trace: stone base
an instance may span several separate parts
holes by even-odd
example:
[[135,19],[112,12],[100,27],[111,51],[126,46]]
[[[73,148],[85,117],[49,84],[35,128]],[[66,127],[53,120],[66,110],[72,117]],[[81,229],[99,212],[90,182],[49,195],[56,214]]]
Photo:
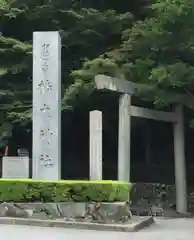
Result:
[[144,228],[148,227],[154,223],[154,219],[151,217],[132,217],[132,219],[125,223],[117,223],[109,224],[105,223],[78,222],[80,221],[71,222],[73,221],[55,220],[45,220],[35,219],[15,218],[2,218],[4,217],[0,218],[0,224],[13,225],[32,226],[45,227],[66,228],[81,229],[90,230],[109,231],[132,232],[136,232]]
[[101,203],[85,203],[79,202],[75,203],[71,202],[65,202],[63,203],[4,203],[0,204],[0,217],[9,217],[39,219],[45,220],[50,219],[62,219],[66,221],[71,221],[78,220],[83,222],[110,223],[125,223],[131,219],[131,213],[129,209],[129,204],[125,202]]

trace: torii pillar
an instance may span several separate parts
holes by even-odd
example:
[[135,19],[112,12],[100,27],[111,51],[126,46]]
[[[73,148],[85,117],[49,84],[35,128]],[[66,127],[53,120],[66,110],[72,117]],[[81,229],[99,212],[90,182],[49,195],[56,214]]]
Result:
[[174,150],[175,170],[175,175],[176,195],[176,208],[177,212],[184,213],[188,212],[187,211],[187,201],[186,172],[185,154],[184,133],[184,128],[183,111],[183,107],[181,104],[177,105],[175,109],[175,113],[177,114],[177,121],[174,125]]

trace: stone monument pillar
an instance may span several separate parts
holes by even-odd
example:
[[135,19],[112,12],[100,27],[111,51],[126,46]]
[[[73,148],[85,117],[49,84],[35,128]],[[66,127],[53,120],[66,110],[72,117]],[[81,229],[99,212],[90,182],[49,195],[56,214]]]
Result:
[[90,153],[90,180],[102,180],[102,136],[102,112],[100,111],[95,110],[90,112],[90,145],[89,149]]
[[38,180],[60,180],[61,176],[61,42],[59,32],[34,32],[33,35],[33,158],[32,162],[33,168],[32,178]]

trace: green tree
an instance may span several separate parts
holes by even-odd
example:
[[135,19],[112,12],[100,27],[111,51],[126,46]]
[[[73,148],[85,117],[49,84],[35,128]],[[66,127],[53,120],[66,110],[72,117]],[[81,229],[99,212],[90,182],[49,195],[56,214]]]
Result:
[[[0,72],[1,106],[5,111],[7,118],[14,122],[28,123],[31,119],[32,85],[32,31],[59,30],[62,38],[62,84],[64,97],[62,98],[67,99],[68,91],[64,90],[75,80],[70,75],[72,70],[80,68],[85,59],[93,58],[113,47],[120,44],[122,30],[132,25],[132,15],[129,13],[122,13],[121,9],[117,9],[118,5],[114,3],[110,9],[107,4],[104,8],[103,5],[95,6],[94,1],[64,1],[60,0],[56,1],[44,1],[44,4],[39,0],[35,0],[24,1],[18,0],[14,1],[8,0],[1,1],[0,10],[1,14],[0,16],[1,24],[0,28],[2,33],[0,37]],[[75,98],[74,92],[70,98]],[[67,110],[69,107],[64,106]],[[64,99],[63,103],[66,104]]]
[[[18,123],[25,126],[31,123],[32,117],[32,31],[59,30],[62,38],[62,101],[63,111],[67,112],[84,101],[93,89],[92,79],[94,75],[98,73],[100,67],[102,73],[120,76],[120,71],[114,58],[118,54],[116,49],[120,47],[122,31],[131,28],[133,21],[144,16],[144,6],[148,4],[149,0],[135,0],[128,2],[121,0],[93,1],[95,0],[48,0],[44,1],[38,0],[0,0],[0,123],[1,127],[0,134],[4,136],[4,131],[10,133],[2,123],[14,124]],[[88,59],[94,59],[100,56],[100,59],[88,61]],[[83,66],[82,70],[73,71],[79,69]]]
[[[117,75],[131,81],[141,83],[149,84],[153,87],[149,88],[141,89],[141,94],[147,97],[149,96],[155,104],[167,104],[170,100],[166,92],[168,90],[175,92],[193,95],[194,71],[194,60],[193,56],[194,46],[194,34],[193,29],[194,25],[193,21],[194,13],[194,2],[191,0],[156,0],[149,8],[148,15],[144,20],[136,21],[131,28],[127,28],[123,31],[122,38],[122,42],[120,46],[105,54],[100,56],[97,60],[89,61],[90,69],[90,75],[94,75],[102,72],[106,73],[109,68],[105,69],[101,66],[97,66],[97,62],[101,61],[105,62],[109,61],[109,65],[114,66]],[[79,73],[79,77],[75,73],[75,79],[81,79],[86,82],[88,81],[86,75],[88,74],[87,63],[86,63],[81,71],[74,72]]]
[[165,93],[167,89],[180,93],[190,94],[192,95],[194,79],[194,60],[193,56],[194,50],[194,35],[193,30],[194,24],[192,20],[194,16],[194,2],[190,0],[157,0],[151,7],[150,17],[143,21],[136,22],[132,28],[124,31],[123,36],[123,43],[121,47],[123,65],[122,67],[127,79],[140,83],[148,83],[154,86],[153,89],[155,92],[154,101],[157,103],[162,101],[164,103],[169,101]]

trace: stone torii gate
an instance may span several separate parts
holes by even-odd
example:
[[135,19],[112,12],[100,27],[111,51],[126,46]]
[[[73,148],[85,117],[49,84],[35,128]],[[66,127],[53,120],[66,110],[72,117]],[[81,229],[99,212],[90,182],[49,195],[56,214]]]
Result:
[[[61,177],[61,42],[59,32],[35,32],[33,35],[33,179],[42,180],[59,180]],[[131,118],[132,116],[171,122],[174,124],[174,145],[175,167],[176,198],[177,204],[177,211],[184,214],[187,210],[186,177],[185,168],[184,139],[184,135],[182,105],[185,103],[194,103],[194,99],[183,95],[171,94],[170,100],[176,105],[174,112],[166,112],[147,109],[131,105],[131,96],[135,93],[136,85],[130,82],[109,77],[102,75],[95,76],[96,89],[100,90],[104,89],[121,93],[119,108],[119,126],[118,159],[118,179],[122,181],[130,181],[130,148]],[[99,111],[92,111],[90,114],[90,179],[97,180],[102,179],[102,113]]]
[[[135,106],[131,106],[131,96],[135,94],[136,89],[138,85],[128,81],[113,78],[103,75],[97,75],[95,78],[95,83],[97,90],[108,90],[118,92],[120,93],[119,106],[119,122],[118,155],[118,180],[123,181],[130,181],[130,153],[131,131],[131,117],[139,117],[161,121],[172,122],[174,129],[174,153],[175,173],[176,195],[176,202],[177,212],[183,213],[187,213],[187,196],[186,177],[185,158],[184,135],[183,110],[183,104],[194,102],[191,98],[185,95],[174,94],[170,94],[171,102],[175,104],[175,108],[173,112],[158,111]],[[99,111],[92,111],[90,114],[90,179],[102,179],[102,113]]]

